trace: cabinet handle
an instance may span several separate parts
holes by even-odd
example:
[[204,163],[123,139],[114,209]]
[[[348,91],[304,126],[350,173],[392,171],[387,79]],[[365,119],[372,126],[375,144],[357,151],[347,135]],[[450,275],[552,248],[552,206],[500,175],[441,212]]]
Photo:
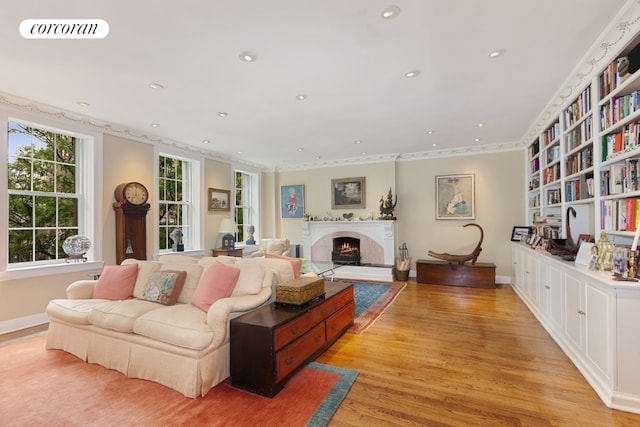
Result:
[[583,310],[579,309],[577,310],[578,314],[583,315],[585,315],[585,312]]
[[290,357],[286,359],[285,364],[289,366],[295,362],[295,358],[294,356],[290,356]]
[[297,334],[299,331],[300,330],[298,326],[297,325],[293,327],[290,330],[292,334]]
[[322,336],[318,335],[316,335],[315,339],[313,340],[317,343],[321,341],[322,340]]
[[550,286],[549,285],[545,285],[543,286],[547,289],[550,289]]

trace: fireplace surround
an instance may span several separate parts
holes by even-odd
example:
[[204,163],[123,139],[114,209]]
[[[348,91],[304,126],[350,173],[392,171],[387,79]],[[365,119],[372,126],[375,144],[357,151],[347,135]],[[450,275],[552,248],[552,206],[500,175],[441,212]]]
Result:
[[372,221],[303,221],[302,243],[303,257],[318,262],[332,262],[333,238],[350,237],[360,240],[360,266],[351,265],[340,267],[338,271],[340,277],[360,279],[379,280],[392,280],[391,268],[394,264],[396,243],[396,221],[388,220],[376,220]]

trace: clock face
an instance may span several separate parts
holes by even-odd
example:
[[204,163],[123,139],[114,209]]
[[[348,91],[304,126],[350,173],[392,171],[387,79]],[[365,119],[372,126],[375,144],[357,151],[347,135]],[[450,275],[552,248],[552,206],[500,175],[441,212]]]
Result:
[[141,205],[147,202],[148,198],[148,192],[146,188],[141,183],[133,182],[126,185],[123,195],[127,202],[133,205]]

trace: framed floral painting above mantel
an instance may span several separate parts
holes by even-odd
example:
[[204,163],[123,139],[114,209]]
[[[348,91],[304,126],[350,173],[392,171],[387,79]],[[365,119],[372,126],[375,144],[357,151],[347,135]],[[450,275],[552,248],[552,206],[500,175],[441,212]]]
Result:
[[475,197],[474,174],[460,174],[458,175],[450,175],[436,176],[436,219],[475,219]]

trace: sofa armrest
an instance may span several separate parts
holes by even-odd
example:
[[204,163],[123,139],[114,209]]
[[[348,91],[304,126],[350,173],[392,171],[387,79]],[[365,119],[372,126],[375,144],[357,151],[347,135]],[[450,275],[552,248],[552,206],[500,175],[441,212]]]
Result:
[[252,310],[267,302],[271,295],[271,288],[262,288],[258,294],[240,296],[225,298],[218,300],[212,304],[207,313],[207,324],[211,327],[214,332],[214,339],[212,345],[216,347],[222,344],[229,334],[229,323],[232,313],[237,313]]
[[72,283],[67,287],[66,292],[68,299],[92,299],[93,290],[97,281],[98,280],[79,280]]

